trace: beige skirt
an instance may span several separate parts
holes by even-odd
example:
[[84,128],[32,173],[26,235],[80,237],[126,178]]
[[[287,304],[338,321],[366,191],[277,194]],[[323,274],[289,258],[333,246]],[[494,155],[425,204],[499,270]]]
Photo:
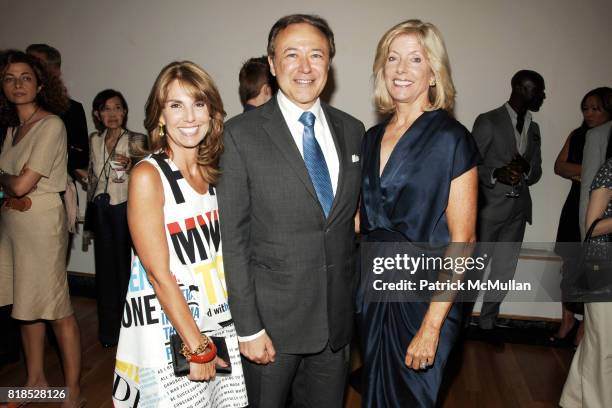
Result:
[[45,194],[41,196],[32,197],[32,209],[22,212],[5,208],[0,209],[0,306],[13,304],[12,317],[19,320],[29,321],[41,319],[54,320],[68,316],[73,313],[69,295],[66,270],[66,259],[68,240],[65,211],[58,194]]

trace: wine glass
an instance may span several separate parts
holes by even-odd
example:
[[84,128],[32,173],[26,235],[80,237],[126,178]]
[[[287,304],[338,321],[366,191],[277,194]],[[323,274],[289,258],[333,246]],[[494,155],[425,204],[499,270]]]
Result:
[[110,161],[110,165],[114,172],[116,176],[111,180],[116,183],[122,183],[125,181],[124,177],[126,173],[126,168],[122,160],[125,156],[116,152],[112,154]]

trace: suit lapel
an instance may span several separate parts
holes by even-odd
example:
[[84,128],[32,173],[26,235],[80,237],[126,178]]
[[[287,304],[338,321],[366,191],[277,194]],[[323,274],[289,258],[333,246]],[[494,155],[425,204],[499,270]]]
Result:
[[511,118],[504,104],[499,108],[500,122],[503,126],[502,131],[504,135],[504,140],[512,153],[511,156],[512,156],[518,152],[516,141],[515,133]]
[[337,209],[344,185],[344,171],[346,164],[346,147],[344,141],[344,131],[342,122],[335,117],[327,104],[322,103],[322,108],[326,118],[334,143],[339,163],[339,171],[336,192],[334,199],[327,221],[328,225],[332,221]]
[[531,150],[533,145],[533,143],[532,143],[535,131],[534,119],[532,114],[532,116],[531,121],[529,127],[527,135],[526,145],[524,157],[529,161],[531,160],[532,154]]
[[273,98],[264,108],[263,114],[268,120],[264,123],[263,127],[270,138],[279,150],[286,160],[289,166],[297,175],[303,183],[306,189],[312,197],[318,204],[318,199],[302,157],[298,149],[277,103],[276,98]]

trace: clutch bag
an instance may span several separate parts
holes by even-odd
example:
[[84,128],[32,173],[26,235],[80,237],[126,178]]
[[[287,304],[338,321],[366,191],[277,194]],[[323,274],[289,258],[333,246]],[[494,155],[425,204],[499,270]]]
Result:
[[[178,334],[173,334],[170,338],[170,342],[172,358],[172,362],[175,376],[179,377],[189,375],[190,364],[180,351],[182,347],[182,340]],[[208,336],[215,345],[217,349],[217,356],[227,363],[227,367],[216,366],[216,372],[218,375],[231,374],[232,370],[226,341],[224,337],[218,337]]]

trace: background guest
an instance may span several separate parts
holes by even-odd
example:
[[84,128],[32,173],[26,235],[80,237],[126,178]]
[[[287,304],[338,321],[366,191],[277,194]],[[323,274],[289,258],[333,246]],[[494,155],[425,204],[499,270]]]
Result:
[[[591,184],[596,174],[600,168],[608,158],[612,157],[612,143],[609,143],[612,132],[612,119],[608,121],[587,131],[583,153],[582,169],[581,176],[579,221],[580,227],[581,237],[583,240],[586,232],[585,222]],[[607,112],[610,118],[612,118],[612,88],[606,87],[602,87],[600,92],[603,110]]]
[[[580,127],[573,130],[567,138],[565,143],[556,160],[554,170],[557,175],[571,180],[571,187],[560,216],[556,242],[577,243],[581,241],[579,215],[582,161],[586,134],[589,129],[599,126],[611,119],[611,113],[605,110],[603,100],[607,88],[597,88],[590,91],[582,98],[580,106],[583,117],[583,121]],[[562,305],[562,319],[560,327],[550,339],[553,344],[561,342],[573,344],[578,344],[583,333],[583,323],[578,323],[574,317],[574,313],[583,313],[582,303],[567,302]],[[572,246],[563,244],[557,247],[559,255],[566,258],[571,257],[571,253],[566,253]],[[564,262],[564,267],[568,267],[568,258]]]
[[271,99],[277,88],[275,79],[271,74],[268,60],[266,56],[251,58],[244,63],[239,73],[239,89],[240,99],[245,112],[262,105]]
[[[545,85],[543,77],[537,72],[529,70],[520,70],[511,78],[511,94],[509,100],[500,107],[480,115],[475,120],[472,133],[484,162],[478,167],[479,183],[479,201],[477,234],[479,243],[503,243],[480,251],[493,252],[490,256],[491,270],[488,279],[506,282],[513,279],[527,222],[532,223],[532,202],[529,187],[539,181],[542,174],[541,165],[541,138],[538,124],[533,120],[531,112],[538,112],[545,98]],[[480,314],[479,327],[486,332],[482,333],[497,346],[502,346],[503,342],[494,329],[501,303],[506,295],[505,291],[490,291],[485,294]]]
[[118,341],[120,325],[130,272],[131,243],[127,221],[127,208],[129,171],[135,162],[142,157],[146,137],[142,134],[132,132],[127,129],[128,107],[125,99],[121,93],[110,88],[97,94],[92,103],[92,118],[98,130],[90,135],[90,155],[88,201],[93,202],[95,212],[93,225],[96,291],[99,329],[98,338],[104,347],[110,347],[116,345]]
[[20,321],[22,338],[26,359],[28,377],[25,385],[43,387],[48,385],[43,366],[44,354],[45,320],[50,321],[56,336],[61,352],[66,385],[69,389],[70,398],[63,406],[75,406],[80,400],[79,380],[81,364],[81,351],[79,331],[70,301],[66,273],[66,255],[67,242],[66,217],[60,194],[66,187],[67,180],[66,161],[66,135],[64,125],[57,115],[68,108],[68,99],[59,77],[50,74],[38,59],[18,51],[12,51],[5,55],[0,66],[2,89],[0,96],[0,124],[9,126],[0,158],[0,187],[8,197],[3,203],[0,213],[0,306],[13,303],[12,317]]
[[[612,407],[612,350],[612,302],[588,302],[584,304],[585,326],[584,337],[580,343],[574,355],[566,383],[559,404],[563,407]],[[586,218],[586,225],[591,226],[597,219],[604,218],[595,225],[592,235],[595,242],[600,242],[606,249],[610,247],[609,238],[604,235],[612,233],[612,158],[599,169],[592,183]]]
[[[361,214],[361,232],[366,242],[408,242],[438,244],[474,242],[476,225],[478,149],[468,130],[451,116],[455,95],[446,49],[440,32],[433,24],[409,19],[391,28],[379,41],[374,62],[375,100],[379,112],[391,115],[388,119],[368,130],[364,138],[361,156],[363,160]],[[369,302],[365,300],[367,279],[363,279],[358,304],[364,363],[363,407],[431,407],[435,405],[446,362],[461,327],[461,309],[451,301],[419,302]]]

